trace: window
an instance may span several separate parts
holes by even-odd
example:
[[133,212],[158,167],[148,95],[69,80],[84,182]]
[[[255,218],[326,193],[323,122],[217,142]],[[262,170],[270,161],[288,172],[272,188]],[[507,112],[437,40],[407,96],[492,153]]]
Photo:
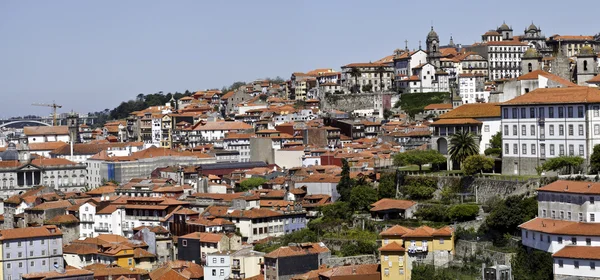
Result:
[[567,220],[571,220],[572,218],[572,214],[569,210],[567,213]]
[[[513,119],[517,119],[518,117],[518,112],[517,108],[513,108],[512,111],[512,117]],[[521,117],[523,117],[522,115]]]
[[185,247],[187,247],[187,240],[182,240],[182,245]]
[[549,106],[548,111],[549,118],[554,118],[554,107],[550,107]]
[[220,269],[220,276],[224,276],[224,269]]
[[22,242],[20,240],[18,243],[18,247],[21,247],[22,246]]
[[596,262],[592,261],[590,263],[590,270],[595,270],[595,263]]
[[225,263],[225,259],[224,258],[220,258],[220,263],[223,264]]
[[212,258],[212,262],[216,264],[217,260],[216,258]]
[[485,125],[484,128],[484,132],[489,132],[490,130],[489,125]]
[[559,125],[559,136],[563,136],[564,134],[564,125],[560,124],[562,125]]
[[555,210],[552,210],[551,213],[551,218],[554,219],[556,218],[556,214]]
[[583,125],[579,125],[578,128],[579,136],[583,136],[584,134],[584,127]]
[[560,219],[563,220],[564,220],[564,211],[560,211]]
[[399,269],[399,273],[400,275],[404,275],[404,268],[402,267],[400,268]]
[[574,267],[575,269],[579,269],[579,261],[574,261]]
[[384,256],[384,261],[389,261],[389,256],[387,255]]
[[6,256],[7,259],[10,259],[11,255],[10,253],[7,253]]
[[521,134],[522,136],[526,136],[526,126],[524,125],[522,125]]
[[504,125],[504,135],[508,135],[507,136],[509,135],[508,125]]
[[509,154],[509,144],[505,144],[504,151],[505,154]]
[[130,257],[128,260],[128,265],[131,266],[133,265],[132,259]]
[[530,128],[530,132],[532,136],[535,136],[536,132],[535,134],[535,125],[531,125]]
[[584,145],[579,145],[579,154],[580,156],[584,156]]
[[564,118],[564,107],[558,107],[558,117],[560,118]]
[[563,242],[563,238],[562,237],[558,237],[557,242],[558,240],[558,244],[562,244]]
[[569,156],[573,156],[574,154],[574,146],[575,145],[571,144],[569,146]]
[[594,213],[590,213],[590,222],[595,222],[595,214]]
[[527,154],[527,146],[526,144],[522,144],[522,154],[525,155]]
[[573,118],[573,107],[571,106],[570,105],[567,109],[568,112],[567,115],[568,118]]
[[591,196],[590,199],[590,204],[594,204],[595,202],[595,197]]
[[41,253],[42,256],[45,256],[46,255],[46,251],[44,250],[42,250]]
[[34,267],[34,261],[31,261],[30,263],[30,267]]
[[23,266],[22,262],[19,262],[18,265],[19,268],[22,268],[22,264]]
[[212,276],[217,276],[216,273],[216,269],[212,269]]
[[29,256],[32,257],[33,257],[33,251],[30,251],[30,252]]
[[558,260],[558,265],[561,269],[563,266],[563,260]]
[[18,258],[22,258],[22,252],[18,252]]
[[583,118],[584,116],[584,107],[582,106],[578,106],[578,118]]
[[574,134],[574,132],[573,125],[568,125],[568,134],[569,136],[573,136]]
[[565,145],[561,144],[559,146],[559,156],[564,156],[565,151],[564,150],[564,146]]
[[586,244],[587,246],[591,246],[591,238],[586,238]]
[[7,265],[6,265],[9,270],[11,267],[11,263],[7,263]]
[[384,274],[385,276],[389,276],[389,268],[385,268],[384,270]]
[[600,107],[598,106],[593,106],[594,113],[593,114],[594,117],[598,117],[600,116],[599,111]]
[[539,108],[538,117],[543,119],[544,117],[545,119],[545,112],[543,107],[541,107]]
[[531,144],[531,154],[534,155],[536,154],[536,146],[535,144]]
[[583,220],[583,215],[580,211],[578,214],[578,219],[581,223]]
[[513,154],[517,155],[518,153],[518,146],[517,144],[513,144]]
[[530,108],[530,118],[535,118],[535,108]]
[[517,134],[517,125],[513,125],[513,136],[516,136]]
[[544,208],[542,211],[542,216],[544,219],[547,215],[547,212]]

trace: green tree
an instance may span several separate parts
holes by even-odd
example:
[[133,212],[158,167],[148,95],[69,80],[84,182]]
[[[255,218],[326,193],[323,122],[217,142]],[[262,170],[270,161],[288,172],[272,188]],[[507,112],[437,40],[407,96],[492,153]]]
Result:
[[590,158],[590,168],[591,168],[590,172],[594,174],[600,172],[600,143],[599,145],[595,145],[593,149],[593,152]]
[[581,166],[585,160],[581,157],[577,156],[560,156],[558,157],[552,158],[546,161],[541,167],[541,171],[555,171],[559,172],[564,169],[569,174],[573,172],[574,168]]
[[352,67],[349,72],[350,76],[352,76],[354,79],[354,84],[351,89],[352,93],[355,93],[359,91],[358,77],[360,77],[362,73],[361,73],[360,69],[356,67]]
[[426,207],[421,207],[416,211],[414,215],[418,218],[422,220],[430,221],[435,222],[448,222],[451,220],[448,216],[448,206],[443,204],[433,204]]
[[479,154],[479,146],[476,141],[476,136],[473,134],[465,130],[461,130],[451,136],[450,141],[450,147],[448,151],[451,159],[461,165],[468,156]]
[[391,117],[393,116],[393,112],[392,111],[388,109],[384,109],[383,115],[385,120],[387,120]]
[[496,204],[491,206],[491,210],[479,230],[491,239],[493,240],[496,245],[501,246],[505,245],[506,240],[504,237],[506,234],[511,235],[515,235],[519,233],[518,226],[523,223],[530,220],[536,216],[538,212],[537,199],[534,197],[526,197],[522,195],[520,196],[510,196],[503,200],[498,201]]
[[453,221],[461,222],[466,221],[472,220],[476,218],[479,212],[479,206],[474,204],[457,204],[449,208],[448,213],[448,217]]
[[349,201],[350,195],[351,190],[354,185],[354,181],[350,178],[350,168],[348,163],[346,159],[342,159],[342,167],[341,178],[336,187],[337,191],[340,196],[340,200],[343,201]]
[[373,85],[371,84],[365,84],[367,85],[363,85],[362,88],[362,92],[371,92],[373,87]]
[[375,203],[378,199],[378,195],[376,190],[372,187],[368,185],[360,185],[352,188],[349,201],[352,206],[355,210],[364,211],[368,212],[371,204]]
[[443,163],[447,160],[442,154],[435,150],[411,150],[403,153],[399,153],[394,156],[394,163],[396,166],[415,165],[419,165],[419,171],[422,171],[422,165],[427,164],[438,164]]
[[520,247],[516,254],[511,261],[512,270],[514,279],[533,280],[553,280],[553,259],[551,253],[538,250],[527,250],[526,248]]
[[432,265],[418,264],[420,265],[413,266],[411,273],[411,279],[414,280],[435,280],[436,268]]
[[379,199],[386,198],[396,198],[396,174],[392,173],[383,173],[385,174],[381,174],[378,187],[378,195]]
[[384,66],[383,65],[376,68],[375,72],[378,73],[379,77],[379,81],[380,91],[384,91],[384,88],[385,86],[383,82],[383,76],[386,71]]
[[258,187],[267,182],[267,180],[261,177],[252,177],[242,181],[239,185],[239,191],[243,191],[243,192],[254,189],[258,188]]
[[485,170],[491,170],[494,166],[494,160],[488,157],[477,154],[473,155],[467,157],[464,161],[462,167],[463,172],[467,175],[471,175],[482,172]]
[[486,156],[490,156],[501,157],[502,155],[502,134],[500,131],[493,135],[489,142],[490,143],[490,147],[485,150],[484,153]]

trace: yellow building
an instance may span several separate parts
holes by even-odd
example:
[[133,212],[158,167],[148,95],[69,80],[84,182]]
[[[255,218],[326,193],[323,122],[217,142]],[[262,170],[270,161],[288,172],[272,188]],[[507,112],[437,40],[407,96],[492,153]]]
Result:
[[429,264],[440,265],[446,264],[451,260],[454,254],[454,231],[449,227],[435,229],[425,226],[414,229],[407,228],[399,225],[397,225],[380,233],[382,240],[382,247],[380,248],[381,280],[406,280],[410,279],[410,273],[414,262],[420,262]]

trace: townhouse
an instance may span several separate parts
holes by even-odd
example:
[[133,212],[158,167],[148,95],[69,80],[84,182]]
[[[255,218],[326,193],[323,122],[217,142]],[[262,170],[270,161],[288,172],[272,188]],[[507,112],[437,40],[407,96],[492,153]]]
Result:
[[188,137],[189,137],[190,146],[193,147],[206,143],[211,143],[215,141],[223,139],[227,133],[233,133],[237,132],[242,133],[253,132],[253,128],[252,126],[242,122],[222,121],[215,121],[213,122],[206,122],[205,124],[199,123],[194,126],[189,133]]
[[318,269],[321,265],[325,264],[331,255],[330,250],[322,243],[300,243],[281,247],[269,253],[264,256],[264,272],[266,280],[288,280],[296,275],[305,273],[312,270]]
[[236,251],[242,248],[241,237],[231,233],[227,234],[221,233],[195,232],[184,235],[177,238],[178,259],[189,261],[200,264],[207,264],[207,255],[213,253],[224,251]]
[[407,279],[411,279],[411,271],[414,265],[421,263],[433,264],[437,266],[446,264],[453,260],[454,252],[454,231],[449,227],[445,227],[438,229],[434,229],[427,226],[423,226],[413,229],[397,225],[382,231],[380,235],[382,239],[380,248],[381,280],[396,279],[402,280]]
[[585,87],[571,87],[569,88],[541,88],[500,104],[502,111],[502,122],[503,154],[502,160],[503,174],[536,174],[536,167],[541,165],[548,159],[564,155],[584,157],[587,163],[594,146],[600,143],[600,89]]

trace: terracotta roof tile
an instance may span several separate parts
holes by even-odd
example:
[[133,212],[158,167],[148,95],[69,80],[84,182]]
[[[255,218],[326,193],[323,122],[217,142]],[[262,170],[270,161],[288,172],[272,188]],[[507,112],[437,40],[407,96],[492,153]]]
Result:
[[446,119],[469,118],[478,118],[501,117],[500,103],[476,103],[474,104],[465,104],[454,109],[446,113],[439,116],[440,119]]
[[53,225],[45,225],[47,226],[37,227],[18,228],[12,229],[0,230],[0,240],[6,240],[27,238],[40,237],[62,236],[62,232],[57,226]]
[[542,76],[548,79],[556,82],[568,87],[577,87],[578,85],[573,83],[570,81],[558,76],[542,70],[536,70],[523,75],[522,75],[517,78],[518,81],[527,80],[536,80],[541,76]]
[[600,90],[596,88],[584,87],[571,87],[567,88],[540,88],[503,103],[500,105],[516,105],[539,104],[552,104],[575,103],[600,103]]
[[415,203],[417,202],[406,200],[400,200],[384,198],[370,205],[373,207],[369,210],[372,212],[388,210],[395,209],[400,209],[405,210],[417,204]]
[[72,214],[68,214],[66,215],[62,215],[56,216],[53,218],[45,222],[45,224],[55,225],[68,224],[79,223],[79,219],[73,215]]
[[593,182],[577,181],[559,180],[542,187],[537,190],[542,191],[564,193],[587,194],[600,194],[600,183]]
[[35,126],[33,127],[24,127],[23,129],[23,133],[28,136],[33,136],[54,135],[68,135],[68,126]]
[[388,229],[387,229],[380,233],[381,236],[401,236],[413,230],[399,225],[394,225],[394,226]]
[[405,248],[397,242],[396,242],[393,241],[388,244],[380,248],[379,247],[379,251],[384,252],[392,252],[405,251]]
[[552,255],[555,258],[584,259],[593,260],[600,260],[600,247],[596,246],[566,246]]
[[453,108],[453,104],[447,103],[442,103],[440,104],[431,104],[424,107],[424,110],[436,110],[451,109]]
[[195,232],[185,235],[179,237],[180,240],[181,238],[188,239],[194,239],[209,243],[217,243],[221,241],[225,235],[221,233],[214,233],[198,232]]
[[437,120],[430,124],[433,126],[438,125],[447,125],[466,124],[482,124],[482,122],[472,118],[456,118],[452,119],[441,119]]
[[432,237],[435,230],[435,229],[432,228],[427,226],[421,226],[411,231],[404,235],[403,236],[404,238],[419,237]]
[[356,277],[360,277],[360,275],[369,279],[368,275],[375,275],[380,278],[379,264],[359,264],[361,265],[338,266],[324,272],[320,273],[320,275],[328,279],[338,279],[344,277],[352,277],[353,280]]
[[555,220],[544,218],[535,218],[531,220],[520,225],[519,227],[523,229],[551,234],[568,235],[596,236],[600,235],[600,223],[588,223],[578,222],[559,220]]
[[264,256],[266,258],[280,258],[284,257],[297,256],[311,254],[317,254],[330,251],[329,249],[323,245],[319,243],[301,243],[295,246],[284,246],[277,249],[269,253]]

